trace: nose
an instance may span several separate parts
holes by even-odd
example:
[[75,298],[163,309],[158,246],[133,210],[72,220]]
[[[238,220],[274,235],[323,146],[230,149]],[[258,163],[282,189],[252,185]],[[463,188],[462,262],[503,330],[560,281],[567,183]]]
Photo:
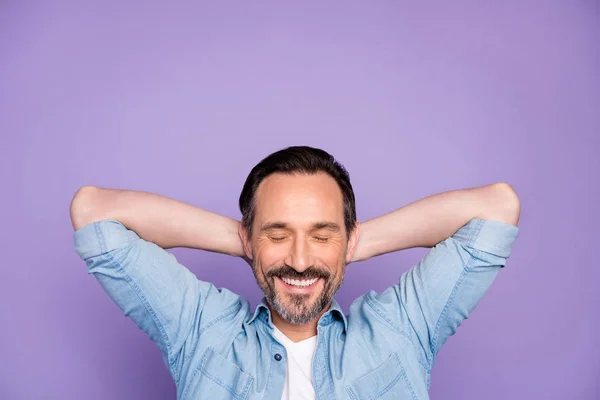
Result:
[[301,236],[294,237],[294,239],[292,244],[288,255],[286,261],[287,265],[289,265],[299,272],[302,272],[308,268],[311,264],[310,248],[305,238]]

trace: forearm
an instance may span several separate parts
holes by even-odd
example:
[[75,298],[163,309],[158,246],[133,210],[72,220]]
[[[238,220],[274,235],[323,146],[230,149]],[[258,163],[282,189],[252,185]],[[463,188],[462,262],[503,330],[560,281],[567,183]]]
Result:
[[379,255],[408,248],[419,247],[432,247],[450,236],[472,219],[477,218],[502,222],[517,225],[520,213],[520,204],[517,195],[509,185],[501,183],[474,188],[450,191],[433,195],[409,204],[385,215],[372,219],[361,224],[361,236],[354,257],[353,261],[361,261]]
[[167,197],[146,192],[114,189],[109,189],[87,186],[79,190],[73,198],[70,211],[73,228],[77,230],[92,222],[109,219],[117,220],[146,240],[155,243],[163,248],[184,247],[199,249],[237,256],[243,256],[243,251],[238,232],[239,221],[213,213]]

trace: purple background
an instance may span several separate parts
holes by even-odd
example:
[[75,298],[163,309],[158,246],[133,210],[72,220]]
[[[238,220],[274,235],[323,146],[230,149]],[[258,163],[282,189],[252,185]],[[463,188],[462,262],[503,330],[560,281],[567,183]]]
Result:
[[[508,264],[479,306],[443,348],[433,371],[431,393],[433,399],[600,399],[600,348],[598,334],[598,265],[600,101],[599,12],[598,2],[566,2],[562,5],[447,5],[428,8],[391,2],[296,2],[288,4],[261,1],[177,7],[167,3],[64,5],[1,3],[0,8],[0,107],[2,206],[0,304],[0,399],[175,399],[175,388],[155,346],[110,300],[74,252],[68,206],[75,189],[86,184],[157,192],[238,219],[237,198],[250,168],[268,153],[292,144],[309,144],[330,150],[349,169],[356,192],[359,219],[364,221],[432,193],[500,181],[512,183],[522,199],[521,233]],[[352,265],[338,299],[344,308],[369,289],[384,290],[425,253],[416,248]],[[245,295],[254,306],[261,295],[246,264],[225,255],[175,248],[176,257],[200,277]]]

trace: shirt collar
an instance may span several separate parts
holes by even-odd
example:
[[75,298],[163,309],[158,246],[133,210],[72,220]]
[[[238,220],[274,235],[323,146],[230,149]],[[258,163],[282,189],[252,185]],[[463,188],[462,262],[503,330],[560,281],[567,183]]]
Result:
[[[347,330],[347,319],[336,299],[332,299],[332,303],[328,311],[321,316],[319,320],[319,325],[328,325],[335,319],[342,319],[344,326],[344,330]],[[253,323],[256,318],[260,319],[273,329],[274,327],[272,322],[271,313],[264,297],[257,306],[253,315],[249,321],[249,324]]]

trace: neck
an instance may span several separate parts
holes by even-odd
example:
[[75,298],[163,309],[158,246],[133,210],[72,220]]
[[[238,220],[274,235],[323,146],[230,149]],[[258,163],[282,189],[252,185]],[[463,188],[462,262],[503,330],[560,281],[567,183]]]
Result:
[[283,319],[269,304],[269,310],[270,308],[273,323],[283,334],[291,340],[296,343],[314,336],[317,335],[317,328],[319,319],[329,308],[328,306],[313,320],[306,324],[293,324]]

